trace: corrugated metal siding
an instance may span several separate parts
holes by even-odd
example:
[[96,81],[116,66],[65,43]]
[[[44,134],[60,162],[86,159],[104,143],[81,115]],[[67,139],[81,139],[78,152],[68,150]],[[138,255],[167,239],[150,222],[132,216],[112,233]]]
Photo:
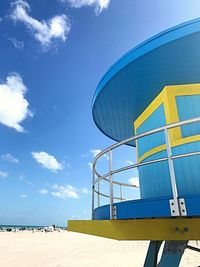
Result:
[[[170,197],[172,196],[172,192],[170,182],[169,170],[167,162],[159,162],[161,163],[157,163],[141,167],[140,166],[138,172],[139,170],[140,190],[141,198],[146,198],[159,197],[163,196]],[[145,159],[144,161],[147,161],[155,159],[162,158],[166,156],[166,151],[162,151],[162,152],[157,153]]]
[[[193,95],[189,96],[177,96],[176,99],[179,117],[180,122],[181,121],[193,118],[198,117],[200,116],[200,95]],[[183,138],[186,137],[195,135],[200,134],[200,123],[194,123],[196,124],[192,124],[186,125],[181,127],[182,135]]]
[[[165,197],[172,196],[172,194],[168,164],[167,162],[163,162],[145,166],[139,168],[139,172],[141,191],[141,197],[144,198],[160,197],[167,196]],[[194,156],[175,160],[174,161],[175,173],[177,182],[178,192],[180,196],[200,193],[200,156]],[[180,121],[200,116],[200,95],[192,95],[190,96],[177,96],[176,99],[178,112]],[[164,116],[164,110],[160,108],[150,116],[140,128],[139,132],[162,126],[161,124],[165,123]],[[200,141],[185,144],[172,148],[173,155],[177,155],[187,153],[200,151]],[[182,136],[183,138],[195,135],[200,134],[200,124],[198,123],[193,124],[182,127]],[[149,150],[149,148],[156,147],[161,140],[156,136],[157,140],[153,140],[153,136],[150,138],[154,141],[145,140],[137,144],[142,145],[140,152],[145,152]],[[145,159],[145,161],[166,157],[166,150],[155,154]],[[164,136],[161,137],[164,144]]]
[[108,136],[116,140],[123,140],[133,135],[133,123],[136,119],[162,90],[165,86],[170,85],[196,83],[200,83],[200,55],[199,50],[200,36],[200,32],[189,35],[161,46],[128,63],[128,57],[127,60],[127,65],[113,76],[98,93],[93,104],[93,117],[98,127]]
[[[141,191],[141,198],[164,197],[172,196],[172,192],[171,188],[169,170],[167,161],[150,165],[144,166],[139,168],[139,175]],[[200,176],[199,178],[200,170],[200,156],[193,156],[190,157],[179,159],[174,160],[174,165],[176,178],[177,182],[178,192],[180,196],[187,195],[196,194],[200,194]],[[200,151],[200,142],[194,142],[172,148],[173,155],[177,155],[179,154]],[[155,154],[145,159],[145,161],[166,157],[166,151],[162,151]]]
[[[166,122],[164,110],[164,106],[162,103],[151,115],[148,119],[145,120],[142,124],[136,131],[137,134],[140,134],[162,126],[166,125]],[[138,141],[138,156],[140,157],[146,152],[152,149],[165,143],[165,139],[164,132],[160,132],[140,139]]]

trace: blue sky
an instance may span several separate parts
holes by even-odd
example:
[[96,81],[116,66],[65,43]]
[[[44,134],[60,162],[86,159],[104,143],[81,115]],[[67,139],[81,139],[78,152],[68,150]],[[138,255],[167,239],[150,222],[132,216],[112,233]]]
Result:
[[[148,0],[46,0],[20,0],[16,1],[0,0],[0,7],[0,111],[0,200],[2,204],[0,210],[0,224],[18,224],[43,225],[54,224],[65,225],[67,219],[90,218],[91,198],[91,173],[90,164],[96,151],[100,150],[113,143],[97,129],[92,119],[91,108],[92,97],[98,82],[110,65],[126,52],[141,42],[165,29],[186,21],[200,16],[200,2],[196,0]],[[117,167],[135,159],[134,151],[128,148],[119,152],[115,165]],[[131,171],[123,178],[126,182],[131,178],[136,177],[138,173]],[[105,157],[102,162],[101,170],[105,170],[108,162]],[[138,197],[138,189],[129,192],[129,196]]]

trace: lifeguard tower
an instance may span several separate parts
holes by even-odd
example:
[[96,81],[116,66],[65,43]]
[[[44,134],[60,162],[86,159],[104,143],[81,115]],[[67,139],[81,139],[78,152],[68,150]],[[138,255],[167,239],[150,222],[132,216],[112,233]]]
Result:
[[[93,100],[92,107],[93,117],[97,126],[103,133],[118,142],[104,150],[94,159],[93,168],[92,201],[92,221],[69,221],[69,230],[122,240],[151,240],[144,264],[145,267],[161,266],[159,267],[179,266],[185,248],[200,250],[188,245],[188,240],[200,240],[200,234],[200,19],[196,19],[163,32],[148,40],[126,54],[115,63],[105,74],[97,87]],[[134,168],[138,168],[141,199],[126,200],[124,188],[134,186],[115,180],[115,175]],[[112,152],[123,145],[136,146],[137,156],[137,162],[117,169],[113,169]],[[108,155],[109,172],[102,174],[96,168],[97,161],[106,154]],[[104,194],[101,190],[101,182],[109,183],[109,194]],[[166,241],[159,264],[157,262],[158,252],[163,241]],[[113,186],[120,186],[120,196],[114,194]],[[108,198],[108,204],[101,206],[101,197]]]

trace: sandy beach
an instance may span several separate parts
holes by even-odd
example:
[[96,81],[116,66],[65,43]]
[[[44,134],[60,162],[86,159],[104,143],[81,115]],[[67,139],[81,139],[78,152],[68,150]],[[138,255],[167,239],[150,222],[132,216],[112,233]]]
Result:
[[[49,233],[37,232],[33,233],[28,231],[11,233],[3,232],[0,233],[0,266],[3,267],[79,267],[129,267],[127,266],[139,267],[143,267],[144,258],[148,244],[146,241],[118,241],[87,235],[70,232],[66,231]],[[200,265],[200,254],[194,251],[186,250],[180,266],[183,267],[196,267]],[[191,244],[196,246],[196,242],[192,242]]]

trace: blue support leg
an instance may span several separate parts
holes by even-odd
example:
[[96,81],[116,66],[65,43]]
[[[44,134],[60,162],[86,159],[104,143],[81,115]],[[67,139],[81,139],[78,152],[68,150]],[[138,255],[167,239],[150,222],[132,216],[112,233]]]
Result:
[[162,243],[162,241],[150,241],[149,247],[147,253],[144,265],[143,267],[156,267],[157,265],[157,259],[159,250]]
[[160,267],[178,267],[179,265],[185,249],[187,245],[188,241],[166,241],[165,244],[161,258],[161,259],[158,265]]

